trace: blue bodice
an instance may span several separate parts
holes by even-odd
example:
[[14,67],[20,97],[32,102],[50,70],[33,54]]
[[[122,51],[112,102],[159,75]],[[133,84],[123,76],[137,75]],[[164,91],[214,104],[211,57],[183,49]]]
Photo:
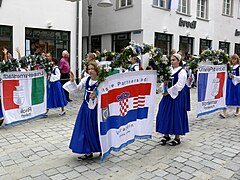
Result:
[[90,86],[89,83],[89,82],[91,78],[90,75],[87,79],[86,83],[85,88],[84,100],[87,102],[89,102],[89,97],[90,95],[97,86],[97,82],[94,84]]

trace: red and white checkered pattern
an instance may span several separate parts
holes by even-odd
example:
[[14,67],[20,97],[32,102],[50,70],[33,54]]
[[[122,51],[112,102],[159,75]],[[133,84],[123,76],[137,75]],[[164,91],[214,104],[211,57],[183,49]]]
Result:
[[137,96],[139,97],[134,97],[133,100],[133,108],[144,107],[145,105],[145,96],[141,95]]
[[120,114],[121,116],[125,116],[127,113],[129,108],[128,103],[128,99],[122,99],[120,102]]

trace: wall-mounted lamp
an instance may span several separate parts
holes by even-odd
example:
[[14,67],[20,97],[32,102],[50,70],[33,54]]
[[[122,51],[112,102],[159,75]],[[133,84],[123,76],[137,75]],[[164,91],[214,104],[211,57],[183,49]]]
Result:
[[209,38],[209,34],[207,34],[205,36],[207,40]]
[[187,37],[190,36],[190,31],[187,31],[186,34]]
[[52,23],[53,22],[49,21],[47,23],[47,28],[52,28]]
[[163,31],[165,34],[168,30],[167,27],[163,27]]
[[224,42],[228,41],[227,40],[227,37],[224,37]]

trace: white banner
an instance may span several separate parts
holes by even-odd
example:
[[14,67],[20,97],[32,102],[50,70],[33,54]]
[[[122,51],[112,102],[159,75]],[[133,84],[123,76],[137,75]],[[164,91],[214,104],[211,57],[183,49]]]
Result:
[[198,111],[197,116],[199,116],[211,113],[218,110],[224,109],[226,106],[225,99],[226,101],[226,91],[227,71],[227,66],[225,65],[199,65],[198,72],[198,102]]
[[156,71],[137,71],[131,72],[117,74],[107,77],[105,81],[101,83],[98,89],[99,90],[98,107],[98,123],[100,140],[102,152],[102,159],[103,159],[110,154],[111,150],[120,151],[124,147],[133,142],[134,142],[135,138],[151,138],[153,125],[154,113],[155,98],[156,90],[156,77],[157,79]]
[[0,75],[2,80],[1,85],[1,99],[2,107],[4,118],[5,125],[11,125],[17,122],[27,120],[38,117],[40,115],[46,113],[46,82],[47,82],[46,78],[46,74],[44,70],[36,70],[38,71],[18,72],[7,72]]

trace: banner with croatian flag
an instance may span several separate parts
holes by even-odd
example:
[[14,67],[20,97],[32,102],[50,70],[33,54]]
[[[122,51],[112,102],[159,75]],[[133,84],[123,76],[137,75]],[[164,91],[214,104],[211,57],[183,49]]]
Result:
[[6,126],[12,125],[14,123],[31,119],[43,114],[46,113],[46,75],[44,70],[36,70],[38,71],[18,72],[8,72],[1,74],[2,83],[1,84],[1,100],[4,117],[4,121]]
[[100,140],[102,152],[102,159],[103,159],[110,154],[111,150],[116,151],[120,151],[124,147],[133,142],[137,138],[144,139],[151,138],[153,125],[154,113],[155,98],[156,90],[156,71],[137,71],[133,72],[128,72],[114,75],[107,77],[105,81],[100,84],[98,89],[99,93],[98,104],[98,123]]
[[225,100],[226,98],[226,91],[227,71],[227,66],[225,65],[199,65],[198,72],[198,111],[197,116],[200,116],[214,112],[218,110],[224,109],[226,106]]

